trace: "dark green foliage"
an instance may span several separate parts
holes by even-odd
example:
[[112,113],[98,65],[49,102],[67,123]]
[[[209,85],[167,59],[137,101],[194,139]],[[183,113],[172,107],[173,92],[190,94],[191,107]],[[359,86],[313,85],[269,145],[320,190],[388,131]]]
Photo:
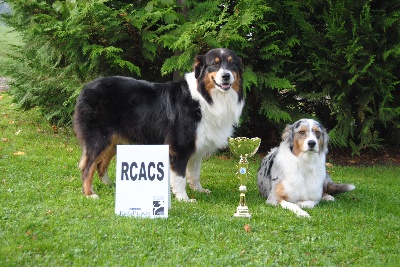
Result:
[[[13,27],[22,32],[26,45],[19,49],[21,56],[17,58],[18,64],[11,70],[10,74],[14,79],[14,85],[12,93],[21,106],[27,108],[40,105],[47,119],[60,124],[70,123],[76,98],[83,84],[99,76],[118,75],[131,75],[150,79],[159,76],[160,62],[152,62],[156,53],[165,58],[169,55],[162,51],[158,53],[157,48],[153,41],[144,31],[143,27],[153,27],[164,14],[160,12],[153,16],[147,15],[144,9],[135,11],[132,5],[123,5],[116,1],[112,2],[92,0],[71,1],[9,1],[14,13],[5,17],[5,21]],[[122,6],[116,9],[116,3]],[[146,73],[141,73],[141,69],[145,69]]]
[[291,73],[290,80],[294,81],[302,106],[297,106],[302,110],[315,115],[329,126],[331,139],[335,145],[344,146],[350,145],[354,153],[358,154],[362,148],[369,147],[378,148],[383,138],[388,139],[388,134],[392,135],[394,130],[399,128],[400,103],[399,80],[399,29],[400,1],[343,1],[286,1],[281,3],[279,8],[284,16],[279,21],[286,22],[282,28],[289,35],[298,36],[301,45],[295,49],[297,54],[287,69]]
[[334,146],[351,146],[353,153],[359,153],[364,147],[378,147],[389,140],[389,134],[399,129],[400,106],[399,73],[399,30],[400,1],[356,1],[344,0],[338,1],[296,0],[276,1],[254,0],[228,1],[162,0],[142,1],[88,0],[46,1],[33,0],[29,1],[9,0],[14,15],[5,17],[6,22],[22,33],[26,44],[20,51],[19,63],[12,71],[15,85],[12,91],[17,101],[24,107],[40,106],[49,120],[60,123],[69,123],[73,112],[75,100],[83,84],[99,76],[114,75],[127,75],[155,81],[171,80],[173,72],[183,73],[190,71],[194,56],[216,47],[227,47],[237,52],[245,64],[244,83],[247,99],[239,134],[262,137],[265,144],[276,145],[277,140],[270,137],[273,133],[278,134],[286,123],[290,123],[302,117],[315,117],[328,127]]

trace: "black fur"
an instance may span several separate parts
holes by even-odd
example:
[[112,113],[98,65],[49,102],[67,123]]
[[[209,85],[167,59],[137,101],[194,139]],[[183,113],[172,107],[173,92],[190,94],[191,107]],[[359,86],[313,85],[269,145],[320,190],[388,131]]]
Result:
[[81,92],[76,105],[74,122],[77,134],[82,135],[78,138],[85,140],[86,151],[89,161],[95,159],[110,143],[111,136],[117,132],[122,139],[127,140],[131,143],[146,144],[169,144],[172,151],[184,151],[178,154],[171,152],[171,165],[181,176],[185,174],[186,162],[195,149],[195,140],[186,138],[188,136],[194,136],[196,131],[196,125],[202,118],[199,102],[192,99],[186,81],[158,84],[131,78],[115,76],[100,79],[87,84]]
[[[194,73],[179,82],[156,83],[119,76],[101,78],[87,84],[80,93],[76,104],[73,123],[75,132],[81,144],[83,151],[80,167],[82,173],[83,193],[88,196],[96,196],[92,188],[93,173],[97,170],[103,182],[110,182],[106,173],[109,162],[115,154],[115,145],[124,143],[131,144],[165,144],[169,145],[171,169],[176,177],[185,177],[189,160],[191,156],[200,151],[195,160],[201,159],[202,147],[196,148],[199,125],[205,115],[210,116],[209,120],[215,121],[212,107],[214,103],[213,95],[228,93],[232,96],[232,90],[237,93],[237,98],[219,98],[216,107],[233,107],[222,111],[226,114],[219,114],[220,110],[216,111],[218,115],[226,115],[229,119],[216,125],[212,124],[216,133],[217,139],[227,140],[228,136],[225,136],[238,120],[243,107],[242,68],[241,60],[235,53],[228,49],[212,49],[205,55],[195,57]],[[209,143],[205,143],[203,138],[202,144],[208,152],[220,148],[225,144],[215,143],[213,138],[207,139]],[[220,81],[221,73],[229,72],[233,82],[226,85],[225,80],[221,86],[215,81],[217,73]],[[191,172],[191,179],[197,190],[209,191],[200,187],[198,169]],[[179,198],[184,200],[188,199],[186,191],[182,191],[182,186],[178,185]],[[195,162],[190,167],[201,166]],[[207,105],[207,113],[203,112]]]

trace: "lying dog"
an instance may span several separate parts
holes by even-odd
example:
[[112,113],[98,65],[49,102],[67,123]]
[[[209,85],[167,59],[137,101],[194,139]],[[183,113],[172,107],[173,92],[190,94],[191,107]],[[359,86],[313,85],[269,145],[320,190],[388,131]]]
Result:
[[165,144],[169,145],[171,183],[172,190],[178,200],[189,201],[186,189],[186,177],[192,189],[204,192],[211,192],[201,187],[200,180],[200,171],[201,161],[203,157],[227,145],[227,138],[232,134],[234,125],[238,123],[244,104],[244,97],[242,85],[242,74],[243,70],[241,60],[232,50],[220,48],[211,50],[204,55],[200,55],[195,58],[194,71],[185,75],[184,79],[179,82],[153,83],[126,77],[112,77],[102,78],[89,83],[84,87],[79,96],[76,104],[73,123],[75,132],[83,151],[79,166],[82,174],[83,192],[88,197],[98,197],[93,190],[92,184],[93,176],[96,170],[104,183],[111,183],[107,174],[107,169],[110,161],[116,153],[116,144]]
[[280,204],[284,208],[291,210],[299,216],[309,217],[309,214],[301,208],[312,208],[322,200],[334,201],[333,195],[340,193],[354,190],[356,186],[349,184],[335,184],[329,175],[326,171],[326,159],[328,139],[328,134],[322,125],[317,121],[310,119],[301,119],[292,125],[288,125],[285,129],[282,136],[282,141],[279,147],[273,148],[266,157],[262,160],[260,168],[258,172],[258,185],[261,195],[267,199],[267,204],[276,205]]

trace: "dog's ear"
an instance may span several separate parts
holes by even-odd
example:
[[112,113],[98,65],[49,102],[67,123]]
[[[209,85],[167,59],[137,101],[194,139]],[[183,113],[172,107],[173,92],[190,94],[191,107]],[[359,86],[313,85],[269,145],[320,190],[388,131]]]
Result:
[[321,130],[322,146],[320,151],[324,153],[327,153],[328,151],[328,147],[329,137],[328,132],[326,128],[322,126],[322,124],[317,121],[316,120],[317,125],[320,129]]
[[194,68],[195,78],[198,79],[201,75],[205,65],[205,56],[203,55],[197,55],[195,58]]
[[239,63],[238,64],[240,77],[242,77],[243,72],[244,68],[243,61],[242,63],[242,58],[238,57],[239,59]]
[[282,141],[286,141],[291,142],[293,138],[293,125],[287,125],[282,134]]
[[328,152],[328,148],[329,136],[327,131],[326,128],[322,127],[321,127],[323,134],[323,147],[324,145],[323,149],[326,154]]

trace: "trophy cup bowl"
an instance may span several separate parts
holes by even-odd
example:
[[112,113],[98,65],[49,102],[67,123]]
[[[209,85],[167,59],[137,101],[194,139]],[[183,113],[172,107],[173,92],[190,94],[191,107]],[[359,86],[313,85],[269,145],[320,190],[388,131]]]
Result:
[[250,138],[243,137],[231,138],[231,136],[228,140],[229,146],[230,151],[235,155],[240,157],[239,163],[237,167],[238,167],[239,171],[237,173],[240,183],[239,191],[240,193],[240,201],[235,214],[234,213],[234,217],[243,217],[252,218],[250,213],[246,203],[245,194],[247,192],[246,181],[247,183],[248,166],[248,162],[247,158],[253,156],[257,151],[261,143],[261,139],[257,137],[249,139]]
[[238,137],[235,138],[229,137],[229,148],[232,153],[237,156],[241,157],[245,157],[245,158],[253,156],[257,151],[260,145],[261,141],[261,139],[257,137],[254,138]]

